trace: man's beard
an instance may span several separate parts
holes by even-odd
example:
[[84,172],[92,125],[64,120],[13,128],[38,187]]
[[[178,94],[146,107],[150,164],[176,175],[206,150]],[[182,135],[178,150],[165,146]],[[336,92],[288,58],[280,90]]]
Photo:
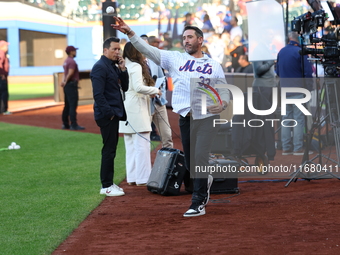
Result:
[[185,47],[185,51],[189,54],[191,55],[196,53],[198,50],[198,45],[194,45],[190,44],[191,47],[189,48]]

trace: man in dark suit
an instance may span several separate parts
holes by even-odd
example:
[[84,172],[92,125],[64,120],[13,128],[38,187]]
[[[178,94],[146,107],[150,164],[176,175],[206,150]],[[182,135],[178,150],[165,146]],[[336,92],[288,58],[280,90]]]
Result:
[[100,193],[109,196],[118,196],[125,195],[124,190],[113,183],[114,171],[114,160],[119,137],[118,132],[120,120],[126,120],[126,114],[123,102],[124,100],[124,92],[128,90],[129,79],[124,59],[120,55],[121,50],[119,45],[120,39],[115,37],[111,37],[106,39],[103,45],[103,54],[93,67],[91,73],[91,78],[93,90],[94,104],[94,114],[95,120],[100,129],[103,140],[102,154],[100,175],[102,186]]

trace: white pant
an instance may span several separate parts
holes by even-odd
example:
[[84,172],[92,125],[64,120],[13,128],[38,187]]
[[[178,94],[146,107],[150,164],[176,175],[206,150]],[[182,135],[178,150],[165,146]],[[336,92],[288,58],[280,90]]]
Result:
[[127,183],[135,182],[137,184],[144,184],[148,181],[152,166],[151,167],[150,144],[149,140],[150,138],[150,132],[145,132],[137,134],[124,134],[124,138],[126,153],[126,167]]

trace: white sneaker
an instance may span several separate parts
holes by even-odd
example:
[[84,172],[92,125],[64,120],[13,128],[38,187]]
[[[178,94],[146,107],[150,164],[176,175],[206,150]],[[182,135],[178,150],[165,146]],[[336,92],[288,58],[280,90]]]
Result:
[[205,207],[204,205],[200,205],[196,207],[197,208],[187,210],[184,214],[183,216],[186,217],[193,217],[198,216],[205,215],[206,211],[205,213]]
[[210,198],[210,189],[213,182],[213,177],[212,175],[208,175],[207,182],[207,196],[204,200],[201,205],[196,205],[192,204],[189,209],[189,210],[186,211],[183,216],[186,217],[193,217],[198,216],[205,215],[206,211],[205,212],[205,207],[208,203]]
[[124,193],[123,189],[119,188],[117,185],[113,184],[112,186],[105,188],[101,188],[100,193],[101,194],[105,194],[107,196],[122,196],[126,194]]
[[119,185],[113,184],[113,186],[119,190],[124,192],[123,189],[118,186]]
[[[293,155],[297,156],[304,155],[305,151],[306,150],[302,149],[298,151],[294,151],[293,154]],[[308,151],[308,155],[310,155],[314,153],[313,151]]]

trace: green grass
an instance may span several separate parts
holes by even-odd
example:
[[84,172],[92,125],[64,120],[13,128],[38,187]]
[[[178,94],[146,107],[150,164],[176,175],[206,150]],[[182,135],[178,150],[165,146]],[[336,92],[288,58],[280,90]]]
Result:
[[[50,254],[89,214],[103,200],[103,196],[99,195],[100,183],[99,177],[100,157],[102,142],[100,135],[9,124],[0,122],[0,148],[7,148],[13,141],[20,145],[22,149],[0,151],[0,207],[0,255],[25,255]],[[115,180],[117,184],[125,178],[125,152],[123,139],[121,139],[117,150]]]
[[54,95],[54,87],[53,83],[41,83],[37,84],[10,84],[8,85],[9,95],[9,100],[20,100],[25,99],[36,98],[52,96]]

